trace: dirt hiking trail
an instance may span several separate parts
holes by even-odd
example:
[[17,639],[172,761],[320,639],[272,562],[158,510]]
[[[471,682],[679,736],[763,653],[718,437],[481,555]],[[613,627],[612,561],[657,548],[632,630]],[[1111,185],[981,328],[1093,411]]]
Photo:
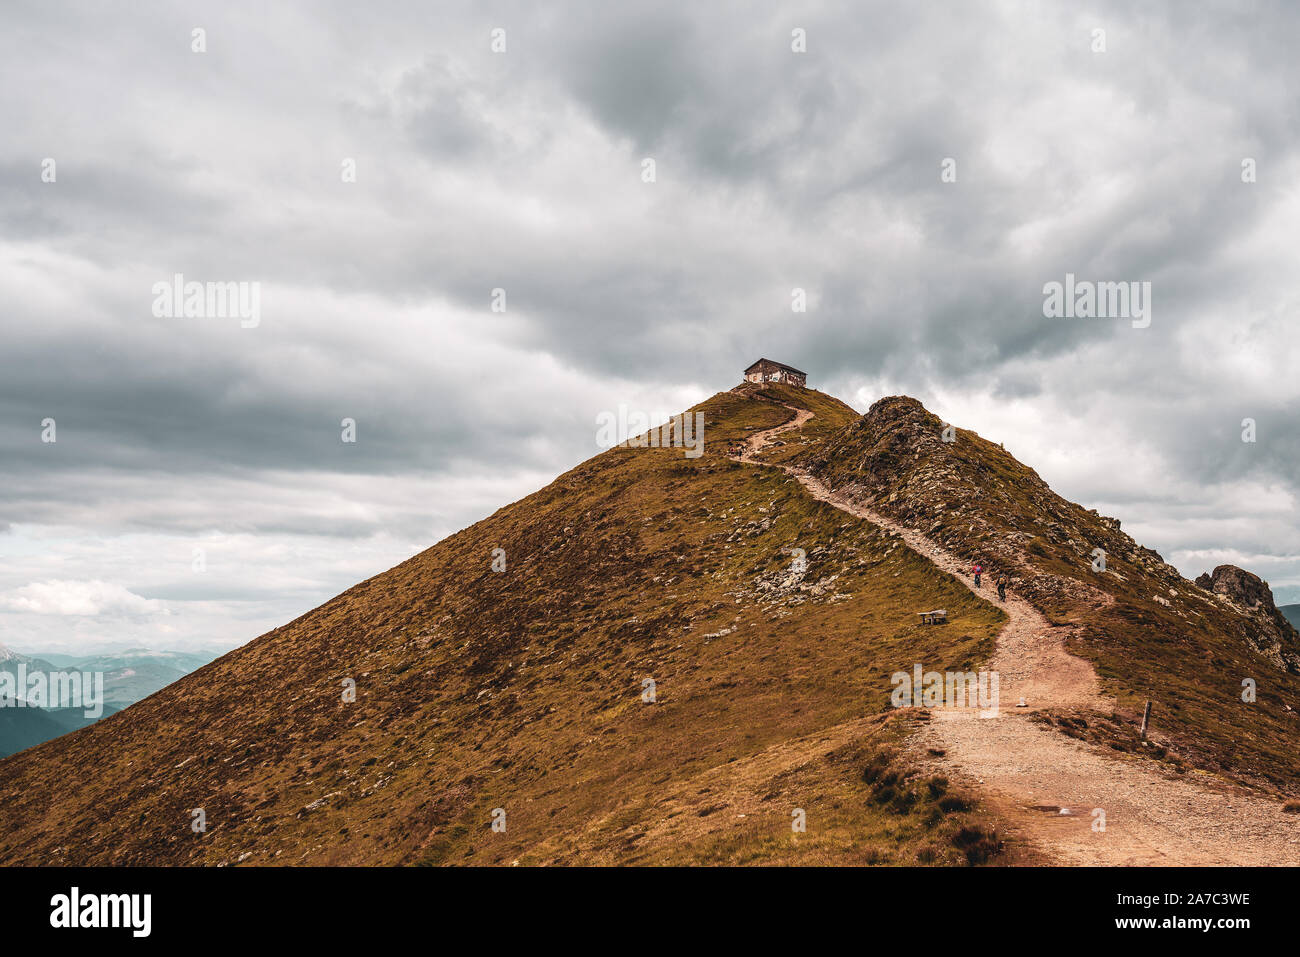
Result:
[[962,582],[978,596],[1000,606],[1008,616],[988,668],[999,673],[1001,706],[994,717],[980,717],[974,709],[931,709],[931,720],[915,742],[922,753],[943,755],[929,759],[935,768],[977,790],[1013,836],[1057,864],[1130,865],[1300,865],[1300,816],[1283,813],[1281,802],[1232,787],[1194,769],[1181,777],[1139,757],[1124,757],[1083,744],[1032,720],[1030,714],[1041,707],[1111,714],[1114,701],[1102,695],[1091,663],[1067,653],[1062,636],[1034,607],[1011,592],[1003,603],[990,582],[976,590],[966,565],[922,534],[832,492],[816,478],[794,466],[763,462],[757,455],[782,433],[802,428],[814,413],[787,406],[795,415],[788,423],[752,435],[737,462],[782,469],[797,479],[811,496],[901,538],[912,550]]

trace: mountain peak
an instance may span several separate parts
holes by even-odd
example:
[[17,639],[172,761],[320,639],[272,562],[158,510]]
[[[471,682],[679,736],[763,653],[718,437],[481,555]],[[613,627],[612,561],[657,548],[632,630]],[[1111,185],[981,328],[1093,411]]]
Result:
[[918,412],[928,415],[930,414],[921,401],[905,394],[899,394],[891,396],[884,396],[873,402],[867,413],[867,417],[882,416],[894,413],[911,412]]

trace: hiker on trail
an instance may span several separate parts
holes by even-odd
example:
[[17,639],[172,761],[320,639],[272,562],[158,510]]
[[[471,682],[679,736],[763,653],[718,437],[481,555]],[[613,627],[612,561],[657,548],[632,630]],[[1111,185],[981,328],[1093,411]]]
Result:
[[982,566],[978,564],[973,565],[972,571],[974,579],[974,584],[977,589],[981,587]]
[[1006,589],[1009,581],[1006,575],[1002,573],[997,580],[997,589],[999,600],[1006,601]]

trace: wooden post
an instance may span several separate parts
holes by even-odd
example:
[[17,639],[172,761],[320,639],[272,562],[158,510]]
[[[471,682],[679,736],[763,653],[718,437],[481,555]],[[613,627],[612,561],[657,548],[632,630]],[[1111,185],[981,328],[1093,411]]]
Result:
[[1147,737],[1152,707],[1151,701],[1148,699],[1145,704],[1141,727],[1141,737],[1144,741]]

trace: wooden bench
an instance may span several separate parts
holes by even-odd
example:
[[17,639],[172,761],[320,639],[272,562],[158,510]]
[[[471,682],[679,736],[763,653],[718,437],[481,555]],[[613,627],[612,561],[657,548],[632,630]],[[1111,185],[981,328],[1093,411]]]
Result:
[[921,618],[921,625],[932,625],[940,623],[946,623],[946,609],[938,609],[936,610],[926,611],[917,613]]

